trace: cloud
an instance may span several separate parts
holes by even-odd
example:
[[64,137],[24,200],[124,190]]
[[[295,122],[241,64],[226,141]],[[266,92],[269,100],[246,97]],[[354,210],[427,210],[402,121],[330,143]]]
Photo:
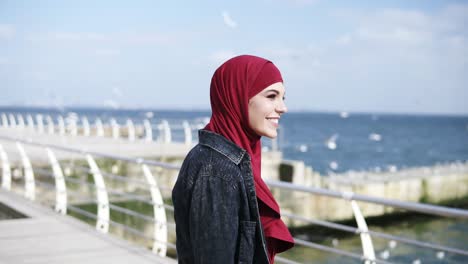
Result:
[[450,39],[458,41],[468,38],[468,31],[465,25],[468,23],[468,5],[450,5],[438,12],[433,14],[415,10],[390,9],[390,8],[379,10],[373,13],[364,14],[361,12],[359,16],[345,15],[341,17],[349,20],[356,19],[358,25],[354,30],[343,35],[337,39],[337,43],[342,43],[350,44],[351,41],[357,41],[381,45],[383,47],[394,45],[427,47],[427,46],[439,44]]
[[256,53],[260,54],[271,60],[276,64],[286,71],[290,71],[299,74],[303,73],[305,77],[306,76],[311,77],[311,72],[315,72],[317,67],[321,67],[322,63],[319,55],[322,53],[321,48],[312,45],[301,48],[273,47],[264,48]]
[[71,41],[101,41],[110,40],[108,36],[104,34],[81,32],[57,32],[52,34],[53,37],[58,40]]
[[[111,47],[116,45],[121,46],[123,45],[128,46],[149,46],[153,45],[160,46],[167,46],[176,43],[178,39],[183,37],[173,34],[168,34],[151,32],[137,33],[128,33],[112,34],[110,33],[106,34],[90,32],[44,32],[42,33],[36,33],[27,35],[26,40],[34,42],[51,42],[77,45],[81,46],[86,45],[93,45],[102,44]],[[112,54],[119,53],[115,48]],[[109,54],[109,52],[102,52],[104,53],[99,55]],[[106,51],[112,50],[110,48]]]
[[113,87],[112,90],[112,94],[120,98],[123,97],[123,93],[121,89],[118,87]]
[[365,41],[393,44],[412,45],[420,45],[428,42],[432,42],[435,34],[437,34],[437,30],[434,27],[435,19],[421,12],[415,11],[410,11],[394,9],[386,9],[375,14],[364,18],[354,33],[355,37]]
[[155,33],[141,33],[139,34],[124,34],[116,37],[116,40],[121,41],[127,44],[138,45],[170,45],[175,43],[177,38],[173,36],[165,34]]
[[[288,87],[294,87],[289,94],[290,101],[294,100],[297,104],[318,109],[352,109],[356,111],[437,112],[443,113],[460,112],[468,113],[468,106],[459,98],[468,96],[466,85],[468,78],[466,74],[466,66],[468,62],[468,29],[465,25],[468,17],[468,5],[463,6],[449,7],[432,13],[419,11],[398,9],[379,9],[364,13],[361,9],[356,16],[350,12],[342,16],[344,22],[350,26],[348,32],[343,32],[327,41],[316,42],[312,45],[278,46],[263,48],[259,54],[271,59],[278,65],[288,83]],[[307,94],[311,100],[304,103]]]
[[346,34],[339,36],[336,41],[337,44],[342,45],[346,45],[351,43],[352,39],[352,38],[350,34]]
[[218,65],[219,65],[229,59],[237,55],[239,55],[232,51],[215,51],[217,52],[213,52],[209,57],[210,61],[215,64]]
[[0,39],[10,39],[14,36],[16,31],[14,26],[13,25],[5,24],[0,24]]
[[103,103],[104,107],[106,107],[114,109],[119,109],[120,107],[119,103],[114,100],[110,99],[105,99]]
[[231,28],[235,28],[237,27],[237,23],[232,19],[230,15],[227,11],[223,11],[222,14],[224,23],[229,27]]

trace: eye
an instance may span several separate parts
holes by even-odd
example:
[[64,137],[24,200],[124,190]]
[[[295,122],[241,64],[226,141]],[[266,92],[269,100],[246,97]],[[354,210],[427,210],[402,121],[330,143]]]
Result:
[[271,99],[275,99],[277,95],[273,93],[268,95],[267,94],[267,98]]

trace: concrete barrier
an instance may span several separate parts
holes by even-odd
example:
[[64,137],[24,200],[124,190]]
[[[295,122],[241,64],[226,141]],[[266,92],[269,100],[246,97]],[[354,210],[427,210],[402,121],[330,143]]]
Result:
[[[268,162],[263,173],[271,180],[281,180],[302,185],[329,189],[342,192],[354,193],[402,201],[419,202],[441,205],[450,205],[458,200],[468,198],[468,162],[460,162],[429,167],[410,168],[405,170],[384,172],[351,172],[326,176],[321,175],[315,172],[301,161],[281,161],[276,172],[269,171],[275,166]],[[345,200],[282,190],[272,189],[274,194],[284,212],[295,213],[308,217],[321,220],[338,221],[355,219],[349,201]],[[365,217],[382,215],[394,213],[395,209],[379,205],[360,202],[359,205]],[[293,226],[303,225],[303,222],[288,221],[288,225]]]

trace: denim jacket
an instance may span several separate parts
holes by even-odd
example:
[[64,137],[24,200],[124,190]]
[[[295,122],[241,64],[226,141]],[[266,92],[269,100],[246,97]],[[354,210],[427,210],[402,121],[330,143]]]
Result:
[[174,206],[174,215],[176,223],[177,251],[179,264],[198,263],[202,264],[211,263],[268,263],[265,240],[260,220],[250,157],[246,151],[222,136],[206,130],[199,130],[199,143],[188,154],[183,163],[176,183],[172,191],[172,198]]

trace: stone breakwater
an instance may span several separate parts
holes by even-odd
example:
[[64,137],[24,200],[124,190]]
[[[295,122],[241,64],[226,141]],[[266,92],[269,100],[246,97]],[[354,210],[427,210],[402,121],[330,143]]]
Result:
[[[265,171],[270,171],[269,179],[286,181],[303,186],[323,188],[346,193],[353,193],[395,200],[425,203],[450,206],[451,202],[468,198],[468,162],[458,162],[447,164],[440,164],[429,167],[417,167],[400,170],[394,170],[383,172],[350,172],[325,176],[313,171],[311,167],[306,166],[303,161],[280,161],[278,173],[273,174],[271,159],[263,163]],[[344,199],[331,198],[312,194],[273,189],[273,193],[278,199],[283,211],[314,219],[334,221],[338,221],[354,219],[350,202]],[[395,208],[368,203],[358,202],[360,209],[365,217],[380,216],[397,212]],[[287,221],[290,226],[299,226],[307,224],[299,221]]]

